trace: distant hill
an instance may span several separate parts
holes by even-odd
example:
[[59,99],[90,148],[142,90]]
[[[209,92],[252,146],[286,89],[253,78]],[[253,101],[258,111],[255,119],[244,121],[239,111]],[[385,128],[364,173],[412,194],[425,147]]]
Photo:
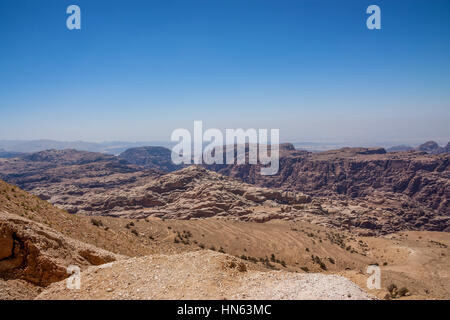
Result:
[[3,149],[0,149],[0,158],[14,158],[19,156],[23,153],[17,152],[10,152]]
[[99,152],[117,155],[126,150],[131,148],[149,145],[158,145],[170,147],[172,145],[167,142],[161,142],[157,141],[151,142],[130,142],[118,141],[102,142],[98,143],[81,141],[58,141],[41,139],[43,140],[0,140],[0,152],[2,148],[6,152],[20,152],[25,153],[36,152],[53,149],[57,150],[70,149],[74,149],[82,151]]
[[176,165],[172,162],[171,155],[172,151],[167,148],[159,146],[148,146],[144,147],[131,148],[125,151],[119,155],[119,159],[125,160],[129,163],[138,165],[146,168],[157,169],[164,172],[169,172],[177,170],[182,168],[182,165]]
[[429,141],[422,144],[417,148],[419,151],[423,151],[432,154],[438,154],[449,153],[450,151],[450,142],[448,143],[446,147],[441,147],[434,141]]
[[439,146],[438,142],[432,141],[428,141],[424,143],[415,148],[411,146],[407,145],[400,145],[391,147],[387,149],[387,152],[398,152],[415,150],[425,152],[431,154],[439,154],[450,153],[450,142],[444,147]]
[[389,148],[386,149],[387,152],[398,152],[414,150],[415,149],[411,146],[407,145],[400,145],[396,146],[393,146]]

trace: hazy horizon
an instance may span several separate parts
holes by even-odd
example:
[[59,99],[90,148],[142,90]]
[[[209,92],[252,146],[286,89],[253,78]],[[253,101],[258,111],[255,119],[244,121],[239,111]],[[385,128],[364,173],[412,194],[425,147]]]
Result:
[[[63,141],[47,139],[39,139],[35,140],[0,140],[0,151],[3,150],[13,152],[34,152],[52,149],[73,149],[96,152],[104,152],[114,154],[118,154],[130,148],[148,146],[160,146],[170,148],[174,146],[177,142],[167,141],[80,141]],[[377,142],[357,144],[348,142],[342,142],[330,141],[326,142],[286,141],[280,141],[280,143],[292,143],[296,149],[301,149],[311,151],[323,151],[337,149],[345,147],[379,147],[388,148],[403,145],[411,147],[416,147],[428,141],[419,141],[415,143],[403,143]],[[435,141],[442,147],[446,146],[450,141]],[[207,145],[208,141],[203,143]]]

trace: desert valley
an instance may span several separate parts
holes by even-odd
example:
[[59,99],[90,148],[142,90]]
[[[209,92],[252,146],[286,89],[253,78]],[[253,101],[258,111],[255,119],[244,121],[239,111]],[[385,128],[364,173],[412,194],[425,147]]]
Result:
[[[260,176],[259,165],[206,165],[176,166],[171,161],[171,151],[163,147],[140,147],[128,149],[117,156],[72,149],[0,154],[0,295],[0,299],[450,299],[450,148],[427,143],[413,150],[386,150],[382,148],[349,148],[320,152],[297,151],[292,144],[280,144],[280,172],[273,176]],[[70,264],[81,267],[82,288],[74,290],[66,288],[67,268]],[[367,289],[367,268],[372,264],[381,269],[381,289]]]

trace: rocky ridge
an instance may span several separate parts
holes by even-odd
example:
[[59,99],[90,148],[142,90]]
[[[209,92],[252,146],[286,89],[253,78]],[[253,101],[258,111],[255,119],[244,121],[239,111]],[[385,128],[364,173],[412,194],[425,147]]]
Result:
[[306,193],[310,195],[328,197],[345,196],[351,199],[358,199],[366,197],[376,197],[384,194],[390,198],[397,197],[399,206],[414,207],[419,210],[427,209],[434,211],[439,215],[448,215],[450,211],[450,154],[432,155],[416,151],[406,152],[388,153],[383,149],[353,148],[343,148],[343,149],[318,153],[299,152],[288,149],[283,150],[280,157],[280,169],[278,174],[273,176],[261,176],[259,165],[213,165],[206,168],[254,185]]
[[0,177],[21,187],[71,213],[93,215],[135,218],[156,217],[161,218],[186,219],[216,217],[262,222],[275,219],[305,219],[311,222],[336,228],[352,230],[361,234],[382,234],[403,230],[449,231],[450,170],[449,165],[450,155],[431,155],[417,151],[389,153],[380,148],[346,148],[316,154],[297,150],[290,144],[280,146],[280,172],[274,176],[260,176],[259,165],[215,165],[206,167],[220,174],[193,166],[164,175],[161,171],[147,169],[114,156],[71,150],[58,151],[54,150],[25,155],[15,159],[0,159]]

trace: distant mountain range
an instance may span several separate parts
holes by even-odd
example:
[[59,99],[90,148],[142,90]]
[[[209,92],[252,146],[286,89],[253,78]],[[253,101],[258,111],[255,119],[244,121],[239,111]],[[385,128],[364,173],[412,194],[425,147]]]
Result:
[[414,150],[426,152],[430,154],[439,154],[450,153],[450,143],[449,141],[445,147],[443,147],[439,146],[435,141],[429,141],[420,145],[416,148],[413,147],[408,145],[404,145],[394,146],[387,149],[387,152],[394,152],[407,151]]
[[0,149],[0,158],[14,158],[21,155],[23,153],[17,152],[13,152],[7,151],[3,149]]
[[[37,152],[47,150],[56,150],[73,149],[81,151],[85,151],[105,153],[113,155],[118,155],[129,149],[152,146],[164,147],[169,149],[176,143],[168,141],[147,141],[139,142],[117,141],[98,142],[74,141],[60,141],[44,139],[38,140],[0,140],[0,158],[7,158],[14,157],[21,153]],[[429,141],[423,144],[411,146],[406,144],[394,146],[388,144],[370,145],[370,147],[385,147],[387,152],[391,152],[415,150],[423,151],[434,154],[450,153],[450,142],[444,147],[439,146],[435,141]],[[295,142],[291,144],[298,150],[305,150],[313,152],[318,152],[339,149],[345,147],[356,147],[349,144],[329,142],[325,143],[311,142]],[[138,150],[142,153],[146,150]]]
[[24,153],[31,152],[36,152],[54,149],[52,150],[75,149],[81,151],[99,152],[117,155],[130,148],[141,147],[143,146],[154,145],[169,147],[173,145],[169,142],[154,141],[138,142],[130,142],[118,141],[102,142],[98,143],[81,141],[62,141],[48,140],[42,139],[44,140],[0,140],[0,152],[20,152]]

